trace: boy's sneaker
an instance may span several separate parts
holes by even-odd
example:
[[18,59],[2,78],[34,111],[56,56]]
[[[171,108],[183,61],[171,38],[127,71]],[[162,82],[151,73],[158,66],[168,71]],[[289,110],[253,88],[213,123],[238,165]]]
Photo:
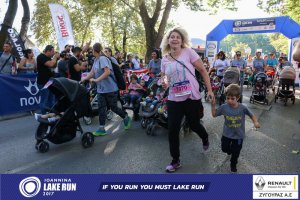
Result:
[[209,147],[209,143],[208,139],[204,142],[203,143],[203,150],[206,151],[207,151]]
[[233,173],[236,173],[237,171],[237,169],[236,164],[231,163],[230,165],[231,169],[232,174]]
[[107,134],[104,128],[105,127],[99,127],[94,133],[93,131],[93,135],[96,136],[103,136]]
[[167,172],[171,173],[176,171],[177,169],[181,167],[180,161],[176,161],[178,162],[171,162],[168,166],[167,164],[166,171]]
[[123,120],[124,125],[124,129],[127,130],[131,127],[131,121],[132,121],[130,117],[127,115],[126,116]]

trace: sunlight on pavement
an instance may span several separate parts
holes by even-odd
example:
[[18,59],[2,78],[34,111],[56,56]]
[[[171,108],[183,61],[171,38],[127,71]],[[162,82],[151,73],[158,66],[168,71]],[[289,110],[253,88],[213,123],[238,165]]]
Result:
[[108,155],[112,153],[114,150],[119,139],[118,138],[116,139],[111,141],[107,143],[107,144],[104,151],[104,155]]

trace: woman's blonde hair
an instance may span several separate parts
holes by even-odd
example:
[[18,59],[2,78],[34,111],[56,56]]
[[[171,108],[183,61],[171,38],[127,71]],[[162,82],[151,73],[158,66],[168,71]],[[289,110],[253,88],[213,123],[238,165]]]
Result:
[[168,32],[164,37],[161,44],[162,54],[165,55],[169,53],[170,51],[169,39],[171,35],[173,32],[177,32],[181,36],[182,40],[182,46],[180,47],[185,48],[190,47],[190,42],[188,34],[185,29],[184,29],[181,27],[176,27],[172,29],[168,31]]

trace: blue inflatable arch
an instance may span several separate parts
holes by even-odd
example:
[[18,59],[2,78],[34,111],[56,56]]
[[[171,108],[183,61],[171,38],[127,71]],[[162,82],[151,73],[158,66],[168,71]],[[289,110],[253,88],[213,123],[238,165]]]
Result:
[[264,33],[269,33],[276,32],[281,33],[285,36],[290,39],[289,44],[289,50],[288,59],[291,60],[291,53],[295,45],[300,39],[300,25],[288,16],[279,16],[281,17],[266,18],[246,19],[228,20],[224,20],[206,36],[206,55],[211,62],[214,58],[215,54],[219,51],[220,45],[220,41],[225,38],[229,34],[241,34]]

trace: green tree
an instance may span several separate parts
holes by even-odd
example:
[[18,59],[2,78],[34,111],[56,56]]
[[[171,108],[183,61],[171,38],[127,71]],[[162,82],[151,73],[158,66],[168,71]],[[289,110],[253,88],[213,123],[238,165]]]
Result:
[[51,15],[48,4],[51,3],[57,3],[62,5],[68,10],[72,24],[75,40],[79,46],[82,45],[94,37],[94,29],[96,29],[94,21],[99,14],[101,9],[105,8],[106,4],[106,0],[104,1],[100,1],[94,5],[85,3],[85,0],[64,0],[66,1],[58,0],[36,0],[35,6],[36,10],[33,15],[33,18],[31,23],[31,27],[40,46],[41,45],[45,45],[49,43],[56,44],[57,39],[51,17]]
[[9,3],[8,8],[3,21],[0,32],[0,47],[2,47],[4,43],[7,38],[8,33],[7,32],[8,28],[12,27],[16,14],[18,6],[18,1],[12,0],[10,0]]
[[246,55],[245,51],[248,47],[249,48],[248,44],[244,43],[240,43],[236,44],[236,45],[232,47],[232,52],[240,51],[242,55],[242,57],[246,57]]
[[[269,13],[271,13],[276,16],[285,15],[289,16],[298,23],[300,23],[300,11],[299,0],[268,0],[267,2],[263,0],[259,0],[258,3],[258,7]],[[271,44],[278,50],[276,51],[282,52],[286,54],[288,53],[288,39],[284,36],[280,34],[274,34],[270,36],[270,38]]]
[[[262,49],[263,52],[267,53],[276,51],[274,47],[271,43],[269,38],[267,34],[237,34],[235,35],[230,35],[225,38],[220,44],[221,44],[221,48],[223,49],[227,52],[231,52],[235,46],[239,44],[239,43],[246,44],[251,48],[251,54],[254,55],[254,53],[256,50],[257,49]],[[226,47],[226,50],[223,48]]]
[[288,39],[284,36],[282,34],[276,33],[277,34],[272,34],[270,35],[270,39],[271,45],[275,48],[277,52],[281,52],[287,55],[288,53]]
[[300,13],[299,0],[267,0],[269,1],[263,0],[258,0],[258,7],[269,13],[271,13],[277,16],[282,15],[287,15],[291,17],[296,21],[299,23],[300,23]]

